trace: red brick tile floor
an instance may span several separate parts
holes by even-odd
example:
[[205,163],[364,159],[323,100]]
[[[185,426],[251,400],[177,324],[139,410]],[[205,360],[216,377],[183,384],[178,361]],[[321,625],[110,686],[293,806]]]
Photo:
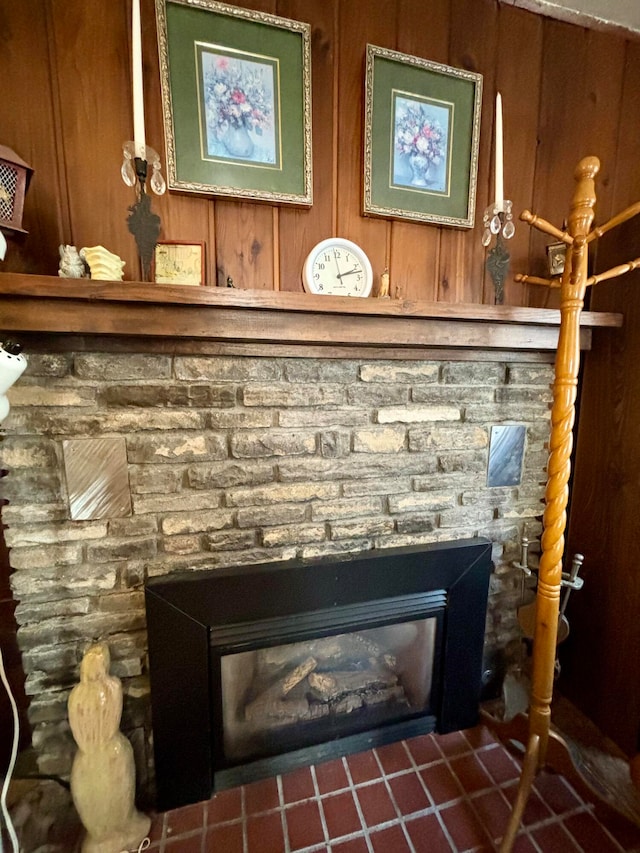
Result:
[[[149,853],[400,853],[483,853],[494,850],[506,827],[519,778],[520,761],[482,725],[470,730],[444,735],[425,735],[217,793],[208,801],[152,816]],[[640,853],[640,828],[599,809],[596,804],[581,796],[564,777],[545,770],[536,777],[513,853]]]
[[[210,800],[152,816],[148,853],[452,853],[493,851],[506,828],[518,783],[520,768],[519,757],[504,746],[484,725],[447,735],[425,735],[217,793]],[[514,848],[515,853],[640,853],[640,828],[578,792],[567,779],[548,770],[537,775]],[[81,842],[79,822],[68,793],[54,782],[41,783],[20,798],[19,786],[29,784],[15,781],[17,814],[31,817],[22,827],[20,853],[79,853]],[[5,850],[12,850],[4,834]]]

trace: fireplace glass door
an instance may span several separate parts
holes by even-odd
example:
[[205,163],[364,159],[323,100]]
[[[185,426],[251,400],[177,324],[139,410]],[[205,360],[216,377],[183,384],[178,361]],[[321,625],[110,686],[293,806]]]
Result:
[[[340,630],[285,642],[275,642],[273,637],[252,642],[252,648],[242,651],[220,650],[220,705],[222,721],[222,753],[227,767],[311,746],[432,713],[436,705],[439,626],[442,622],[443,608],[424,614],[425,597],[421,595],[400,599],[399,615],[389,622],[389,599],[382,605],[386,619],[381,623],[376,617],[376,602],[369,602],[365,625],[354,624],[363,618],[351,608],[335,608],[324,614],[313,614],[317,623],[342,625],[349,620],[350,631]],[[422,605],[421,618],[415,618],[416,606]],[[407,610],[413,606],[413,618],[406,618]]]

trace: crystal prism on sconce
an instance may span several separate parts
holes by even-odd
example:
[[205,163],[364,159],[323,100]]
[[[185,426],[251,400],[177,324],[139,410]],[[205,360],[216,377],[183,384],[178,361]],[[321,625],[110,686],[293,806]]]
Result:
[[486,266],[493,282],[495,291],[497,304],[502,304],[504,300],[504,282],[509,268],[510,256],[503,242],[512,238],[515,233],[515,226],[513,222],[512,201],[505,199],[502,204],[494,203],[485,209],[483,217],[483,228],[482,242],[483,246],[488,247],[495,236],[497,244],[488,252]]
[[513,222],[512,205],[512,200],[504,200],[501,208],[494,204],[486,208],[483,217],[483,224],[484,228],[482,242],[485,247],[489,246],[493,236],[501,235],[504,239],[511,239],[515,233],[515,227]]
[[[161,172],[161,163],[159,155],[152,147],[144,145],[144,158],[140,158],[144,166],[144,180],[147,176],[147,166],[151,165],[153,171],[149,183],[151,188],[156,195],[162,195],[166,190],[166,183]],[[121,175],[126,186],[135,187],[142,176],[136,170],[136,162],[135,143],[131,141],[126,141],[123,146],[124,157],[121,169]]]
[[[161,231],[160,217],[151,211],[151,200],[146,188],[149,164],[153,170],[148,184],[156,195],[162,195],[166,190],[166,183],[162,174],[159,154],[148,145],[137,145],[132,141],[126,141],[123,146],[124,159],[121,168],[121,176],[126,186],[135,187],[137,200],[129,209],[129,215],[127,219],[128,227],[135,239],[141,263],[142,281],[149,281],[153,254]],[[135,153],[144,154],[144,159]]]

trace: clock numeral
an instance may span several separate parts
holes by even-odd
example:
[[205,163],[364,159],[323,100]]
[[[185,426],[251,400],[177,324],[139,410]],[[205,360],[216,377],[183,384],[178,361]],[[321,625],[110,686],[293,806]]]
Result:
[[334,256],[337,260],[338,259],[342,257],[340,250],[336,249],[334,251]]
[[327,253],[325,253],[324,256],[324,261],[328,263],[331,259],[330,255]]
[[325,265],[324,263],[320,263],[317,265],[318,269],[323,270],[325,269]]
[[314,275],[314,279],[318,280],[320,277],[320,273],[318,272],[317,271]]
[[323,291],[323,285],[321,282],[318,286],[318,291]]

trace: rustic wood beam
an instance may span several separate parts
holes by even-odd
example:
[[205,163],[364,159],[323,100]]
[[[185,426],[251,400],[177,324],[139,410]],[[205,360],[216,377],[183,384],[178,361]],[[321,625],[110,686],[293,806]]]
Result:
[[[441,348],[518,351],[552,351],[557,347],[560,324],[560,311],[516,307],[314,296],[305,294],[157,285],[138,283],[79,281],[6,273],[0,275],[0,331],[4,333],[50,333],[70,335],[109,335],[151,339],[166,338],[263,345],[324,347],[329,357],[335,348],[385,348],[399,351]],[[621,327],[621,314],[584,312],[581,319],[580,346],[587,350],[591,344],[591,329],[596,326]]]

